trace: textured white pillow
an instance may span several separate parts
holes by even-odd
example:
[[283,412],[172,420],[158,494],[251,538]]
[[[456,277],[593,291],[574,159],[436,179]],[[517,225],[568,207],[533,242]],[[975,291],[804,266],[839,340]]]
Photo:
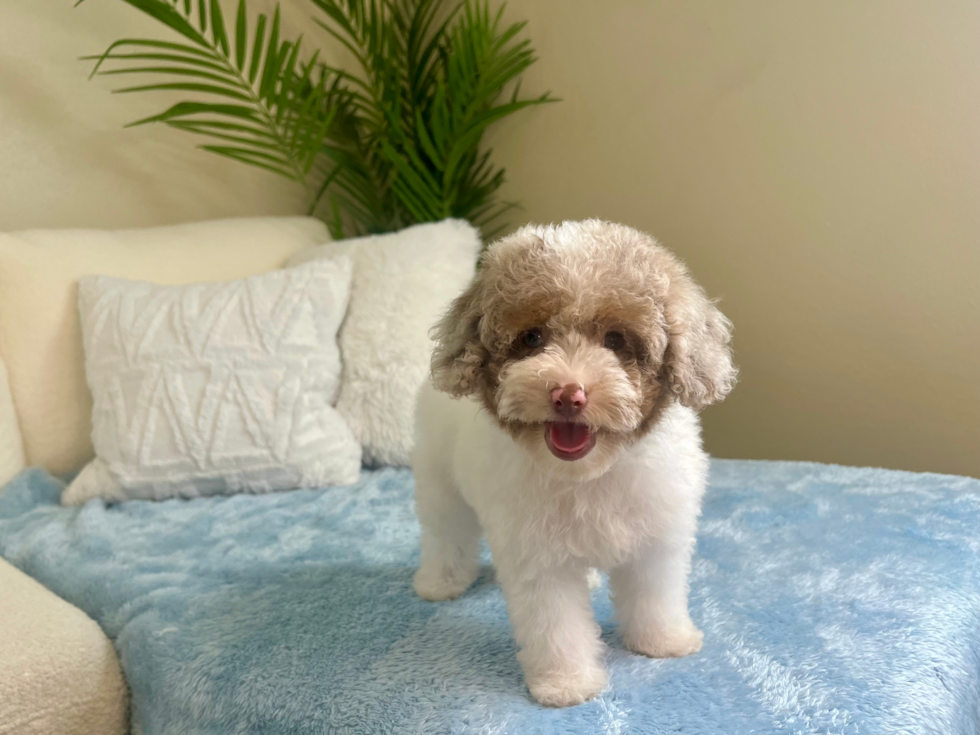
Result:
[[77,505],[93,497],[155,499],[238,492],[258,492],[353,483],[360,472],[360,447],[332,404],[339,386],[340,360],[336,336],[348,303],[351,259],[339,258],[226,283],[165,286],[105,277],[82,277],[79,288],[86,375],[94,400],[93,435],[96,457],[67,488],[61,502]]
[[427,332],[472,279],[481,244],[478,232],[464,220],[448,220],[414,226],[399,232],[344,241],[303,249],[290,258],[289,265],[354,253],[353,286],[348,314],[340,333],[343,373],[337,408],[363,446],[366,464],[408,465],[413,439],[413,415],[416,392],[428,374],[432,344]]

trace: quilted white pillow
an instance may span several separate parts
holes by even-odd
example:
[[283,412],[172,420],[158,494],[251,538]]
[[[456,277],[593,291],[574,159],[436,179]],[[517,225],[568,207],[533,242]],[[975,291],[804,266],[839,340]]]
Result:
[[165,286],[106,277],[84,277],[78,283],[87,379],[94,399],[92,436],[97,456],[66,489],[61,502],[76,505],[94,497],[111,499],[184,497],[232,492],[258,492],[353,483],[360,472],[360,447],[332,404],[340,381],[340,360],[336,337],[348,303],[351,259],[340,258],[226,283]]
[[432,343],[427,334],[452,301],[472,280],[481,244],[478,232],[468,223],[459,219],[413,226],[399,232],[313,246],[299,251],[288,260],[291,266],[317,259],[330,259],[352,252],[354,259],[352,294],[348,314],[340,333],[340,343],[343,360],[343,375],[337,408],[362,445],[366,464],[408,465],[413,439],[413,415],[416,392],[428,375]]

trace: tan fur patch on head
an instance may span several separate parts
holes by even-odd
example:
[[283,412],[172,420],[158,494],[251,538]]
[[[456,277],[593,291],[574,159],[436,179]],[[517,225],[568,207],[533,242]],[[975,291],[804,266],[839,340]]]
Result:
[[[625,440],[649,429],[670,399],[697,409],[723,399],[734,385],[736,374],[730,350],[731,325],[693,280],[684,265],[649,236],[622,225],[590,220],[553,226],[527,226],[490,246],[476,279],[434,329],[433,379],[437,388],[457,396],[476,394],[499,421],[516,435],[523,435],[526,427],[551,419],[548,391],[568,380],[583,385],[590,400],[582,418],[596,429]],[[613,352],[603,340],[611,330],[622,335],[624,347]],[[542,345],[530,349],[521,342],[528,330],[539,330]]]

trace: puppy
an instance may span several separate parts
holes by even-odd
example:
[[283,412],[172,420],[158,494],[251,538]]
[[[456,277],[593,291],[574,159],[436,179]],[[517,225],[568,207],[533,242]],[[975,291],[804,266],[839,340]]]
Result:
[[415,449],[416,507],[422,529],[420,566],[414,578],[415,591],[425,600],[447,600],[462,594],[478,575],[478,541],[485,532],[512,625],[527,686],[541,704],[560,707],[581,703],[599,694],[607,684],[599,626],[594,621],[587,580],[591,566],[607,570],[623,641],[630,650],[651,657],[687,656],[700,650],[703,636],[689,618],[687,582],[708,467],[696,411],[725,397],[737,379],[730,351],[731,324],[691,278],[685,266],[651,237],[625,226],[593,220],[550,226],[528,226],[490,246],[475,279],[433,331],[432,385],[423,387],[418,400]]

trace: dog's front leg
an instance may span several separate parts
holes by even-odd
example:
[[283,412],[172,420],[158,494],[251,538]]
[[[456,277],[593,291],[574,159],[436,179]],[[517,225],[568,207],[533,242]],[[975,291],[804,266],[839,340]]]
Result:
[[650,657],[680,657],[695,653],[701,649],[704,634],[691,621],[688,610],[688,576],[690,571],[693,542],[679,541],[673,543],[659,543],[647,549],[633,560],[610,571],[610,585],[624,643],[629,649]]
[[506,563],[497,567],[498,578],[507,602],[508,611],[519,649],[518,658],[524,671],[527,684],[533,697],[544,705],[558,707],[575,705],[593,698],[603,690],[609,681],[602,661],[604,647],[599,637],[600,629],[594,619],[587,581],[587,568],[577,565],[568,565],[532,573],[527,568],[509,568]]

